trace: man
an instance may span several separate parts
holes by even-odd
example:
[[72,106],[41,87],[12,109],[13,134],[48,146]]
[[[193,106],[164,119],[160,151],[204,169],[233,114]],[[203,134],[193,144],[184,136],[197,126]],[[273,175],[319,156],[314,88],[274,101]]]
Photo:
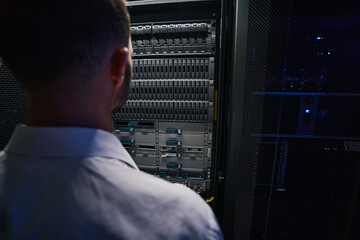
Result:
[[7,66],[12,70],[27,94],[29,106],[28,125],[18,126],[5,150],[0,155],[0,239],[204,239],[221,239],[222,235],[213,213],[209,207],[197,194],[183,186],[172,184],[140,171],[116,137],[111,134],[111,113],[123,105],[128,95],[131,75],[131,45],[129,41],[129,18],[125,3],[119,0],[0,0],[0,55]]

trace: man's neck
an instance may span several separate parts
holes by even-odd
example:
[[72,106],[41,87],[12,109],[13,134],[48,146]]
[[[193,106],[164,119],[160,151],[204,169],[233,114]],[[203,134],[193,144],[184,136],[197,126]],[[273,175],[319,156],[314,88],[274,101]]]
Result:
[[60,114],[55,112],[51,112],[47,111],[49,113],[49,117],[37,114],[33,112],[29,112],[28,119],[28,125],[32,126],[51,127],[71,126],[76,127],[85,127],[104,130],[110,132],[112,128],[111,120],[107,121],[100,121],[97,119],[90,119],[92,118],[87,119],[78,115],[66,116],[66,114]]
[[29,99],[28,125],[35,126],[53,126],[57,127],[64,126],[68,126],[85,127],[105,130],[110,132],[112,128],[111,115],[109,110],[105,107],[98,103],[91,104],[91,100],[86,105],[80,102],[66,100],[62,101],[57,99],[57,101],[41,102],[35,100]]

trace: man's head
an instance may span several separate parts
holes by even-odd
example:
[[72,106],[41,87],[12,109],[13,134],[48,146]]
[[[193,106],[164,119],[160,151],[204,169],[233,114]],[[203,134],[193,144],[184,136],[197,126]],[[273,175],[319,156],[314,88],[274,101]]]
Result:
[[[90,95],[97,92],[104,95],[99,96],[99,101],[105,101],[104,97],[106,93],[110,100],[111,109],[115,109],[121,106],[126,100],[129,88],[131,73],[131,44],[129,44],[129,17],[124,0],[0,0],[0,55],[5,63],[15,75],[30,97],[50,92],[57,94],[56,89],[68,97],[78,95],[84,97],[86,91]],[[89,98],[96,98],[96,96],[89,96]]]

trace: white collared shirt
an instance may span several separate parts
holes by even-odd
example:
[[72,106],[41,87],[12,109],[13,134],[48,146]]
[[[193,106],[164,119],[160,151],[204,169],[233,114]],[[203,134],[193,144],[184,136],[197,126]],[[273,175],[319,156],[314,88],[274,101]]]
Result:
[[17,127],[8,145],[0,155],[0,240],[7,237],[14,239],[143,239],[222,239],[222,235],[212,210],[196,193],[182,186],[170,183],[139,170],[135,163],[116,137],[110,133],[97,129],[74,127],[33,127],[22,125]]

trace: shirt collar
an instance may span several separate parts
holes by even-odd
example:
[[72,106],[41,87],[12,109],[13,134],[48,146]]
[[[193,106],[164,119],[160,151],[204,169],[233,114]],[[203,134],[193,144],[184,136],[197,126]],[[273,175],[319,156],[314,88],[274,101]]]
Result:
[[60,158],[71,157],[75,158],[88,157],[101,157],[117,159],[124,162],[130,166],[138,170],[137,166],[126,150],[122,145],[117,137],[110,133],[99,129],[86,128],[80,127],[37,127],[22,125],[18,125],[9,142],[5,149],[5,152],[20,155],[40,157],[56,157]]

